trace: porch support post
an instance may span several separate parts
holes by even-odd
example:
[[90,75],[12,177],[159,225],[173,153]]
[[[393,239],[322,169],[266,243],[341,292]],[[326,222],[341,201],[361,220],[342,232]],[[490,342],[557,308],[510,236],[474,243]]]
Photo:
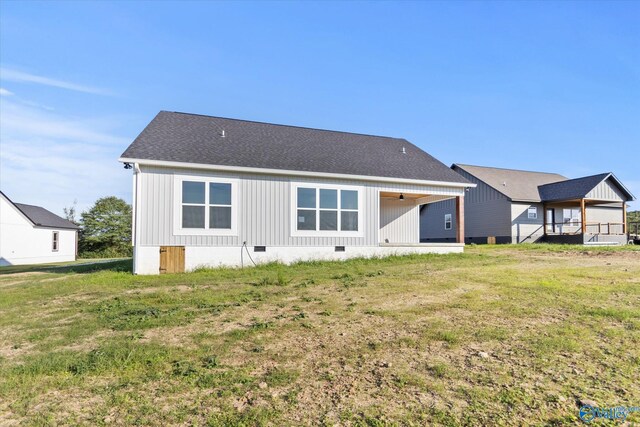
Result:
[[465,243],[464,230],[464,196],[456,196],[456,239],[457,243]]
[[582,235],[586,234],[586,212],[585,199],[581,199],[580,201],[581,217],[581,225]]
[[627,232],[627,217],[626,202],[623,202],[622,204],[623,216],[623,221],[622,234],[626,234]]
[[547,234],[547,208],[545,203],[543,203],[543,209],[542,213],[543,217],[543,235],[546,236]]

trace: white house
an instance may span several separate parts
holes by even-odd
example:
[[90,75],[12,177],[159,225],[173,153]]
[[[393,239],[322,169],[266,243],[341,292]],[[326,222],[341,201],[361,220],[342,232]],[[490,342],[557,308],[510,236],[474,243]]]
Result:
[[463,209],[465,189],[474,185],[422,150],[403,139],[324,130],[163,111],[158,114],[118,159],[133,170],[133,221],[134,273],[152,274],[190,270],[200,266],[238,266],[270,261],[290,262],[314,259],[343,259],[351,257],[434,252],[441,253],[462,252],[464,244],[463,223],[458,227],[458,242],[421,244],[419,233],[419,209],[421,205],[447,199],[456,199],[459,211]]
[[74,224],[41,207],[12,202],[4,193],[0,192],[0,266],[26,264],[36,264],[72,261],[76,259],[77,251],[77,235],[78,227]]

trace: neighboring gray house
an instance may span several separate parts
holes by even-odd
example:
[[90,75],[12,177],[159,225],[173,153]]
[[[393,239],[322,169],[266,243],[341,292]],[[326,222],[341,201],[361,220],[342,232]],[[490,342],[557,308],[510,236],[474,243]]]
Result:
[[[543,241],[567,243],[624,243],[626,239],[626,202],[634,200],[633,196],[611,172],[571,180],[558,174],[456,164],[451,168],[469,181],[478,185],[474,188],[468,188],[465,200],[465,242],[470,243],[517,243]],[[421,207],[421,242],[446,242],[455,240],[456,217],[454,204],[448,200]]]
[[135,274],[152,274],[190,270],[200,266],[245,265],[255,262],[281,261],[286,262],[314,259],[344,259],[349,257],[432,252],[462,252],[464,244],[464,224],[459,225],[457,243],[420,244],[420,205],[454,198],[461,212],[464,204],[465,189],[474,185],[428,154],[404,139],[314,129],[173,112],[161,111],[118,159],[133,170],[133,224],[134,270]]

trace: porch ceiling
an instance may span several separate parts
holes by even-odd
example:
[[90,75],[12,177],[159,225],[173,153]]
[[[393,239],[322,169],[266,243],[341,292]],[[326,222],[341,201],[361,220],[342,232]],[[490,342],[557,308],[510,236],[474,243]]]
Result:
[[404,198],[409,200],[413,200],[428,196],[428,194],[411,193],[389,192],[381,192],[380,195],[381,198],[392,198],[399,199],[399,198],[401,194],[405,197]]
[[394,199],[399,200],[401,193],[404,197],[404,200],[408,200],[417,204],[425,204],[432,203],[444,200],[455,198],[455,196],[443,195],[433,195],[424,193],[420,193],[380,192],[380,199]]

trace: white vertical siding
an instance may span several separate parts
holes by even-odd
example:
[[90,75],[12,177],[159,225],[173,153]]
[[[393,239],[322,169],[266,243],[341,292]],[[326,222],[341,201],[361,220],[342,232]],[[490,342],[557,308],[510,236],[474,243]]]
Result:
[[[352,180],[317,179],[271,175],[247,174],[237,174],[221,172],[141,166],[139,204],[139,244],[143,246],[178,245],[183,246],[239,246],[246,241],[248,246],[258,245],[271,246],[367,246],[378,245],[379,223],[379,192],[384,191],[452,196],[464,194],[462,189],[443,186],[427,186],[404,184],[390,184]],[[234,178],[238,180],[238,236],[184,235],[173,235],[174,198],[174,174],[202,177],[217,177]],[[292,181],[301,182],[356,186],[361,187],[363,205],[360,209],[359,225],[363,231],[362,237],[291,237],[291,196],[290,187]],[[414,242],[418,239],[418,215],[416,210]],[[405,239],[404,235],[398,237],[391,234],[394,240]],[[401,233],[409,233],[405,229]]]
[[388,199],[383,197],[380,204],[380,238],[381,242],[396,243],[419,243],[420,238],[419,221],[419,206],[410,200]]

